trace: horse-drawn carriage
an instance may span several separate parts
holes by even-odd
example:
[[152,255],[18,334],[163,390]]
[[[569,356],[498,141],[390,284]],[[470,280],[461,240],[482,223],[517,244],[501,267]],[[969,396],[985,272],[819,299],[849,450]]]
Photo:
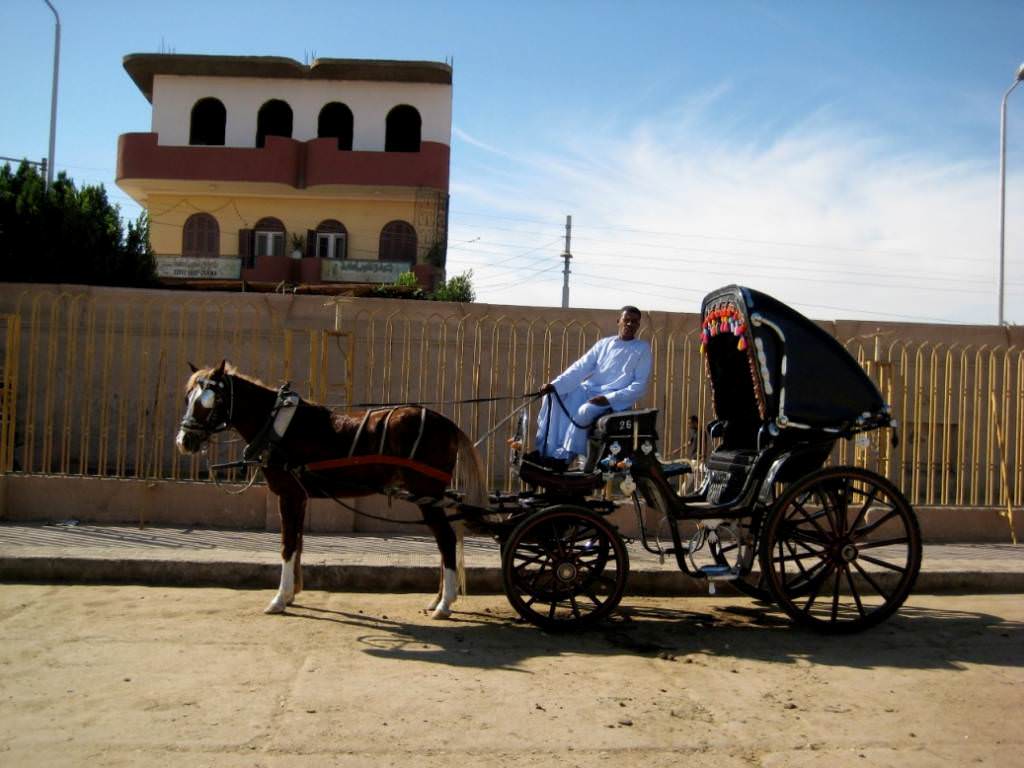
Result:
[[[609,413],[594,425],[583,470],[570,472],[551,467],[524,448],[526,425],[523,419],[510,458],[525,490],[512,494],[482,494],[479,459],[460,430],[442,417],[416,405],[343,417],[283,393],[247,394],[256,385],[222,368],[198,372],[189,383],[189,404],[177,444],[193,452],[216,430],[234,426],[248,442],[246,460],[261,465],[270,487],[281,499],[283,558],[281,587],[267,611],[282,611],[301,587],[301,533],[305,499],[391,491],[417,502],[442,552],[442,586],[432,606],[437,617],[447,616],[455,596],[457,563],[454,520],[495,537],[501,544],[503,581],[509,601],[522,618],[550,630],[593,625],[612,613],[625,592],[629,569],[628,547],[608,515],[624,502],[635,508],[642,546],[661,557],[673,557],[683,573],[711,582],[729,581],[747,595],[777,603],[795,622],[825,631],[844,632],[870,627],[894,613],[909,595],[921,565],[921,537],[914,512],[899,490],[884,477],[860,467],[825,466],[837,441],[896,424],[874,383],[836,340],[794,310],[758,291],[732,285],[710,293],[702,303],[702,344],[716,419],[708,425],[708,438],[716,445],[704,459],[702,484],[691,494],[678,493],[679,476],[692,467],[663,461],[658,452],[657,411],[652,409]],[[445,491],[458,454],[473,459],[475,486],[465,498]],[[646,523],[643,505],[654,511],[668,537],[665,547]]]

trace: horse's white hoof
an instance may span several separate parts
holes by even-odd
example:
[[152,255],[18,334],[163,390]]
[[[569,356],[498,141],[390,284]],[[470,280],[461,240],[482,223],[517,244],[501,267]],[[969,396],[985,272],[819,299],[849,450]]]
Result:
[[431,619],[438,620],[447,619],[451,617],[452,613],[451,609],[440,605],[436,607],[431,615]]
[[284,612],[290,601],[286,601],[279,597],[275,597],[267,606],[264,611],[265,614],[279,614]]
[[442,596],[438,595],[433,598],[430,601],[425,607],[425,610],[429,612],[433,611],[437,608],[441,601],[441,597]]

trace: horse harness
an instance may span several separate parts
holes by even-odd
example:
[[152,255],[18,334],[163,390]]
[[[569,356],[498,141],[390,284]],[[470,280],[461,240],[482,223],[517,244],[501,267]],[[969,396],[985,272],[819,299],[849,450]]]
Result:
[[[403,457],[385,454],[384,451],[389,421],[397,407],[372,409],[366,411],[354,437],[346,458],[323,460],[306,464],[301,468],[305,471],[318,471],[370,465],[390,465],[411,469],[423,475],[448,483],[451,479],[451,474],[417,461],[415,457],[425,429],[427,414],[427,409],[421,405],[419,430],[408,457]],[[380,439],[380,444],[377,453],[357,456],[354,453],[371,415],[387,410]]]
[[[290,465],[280,446],[302,399],[286,383],[279,388],[275,402],[264,424],[243,451],[241,461],[210,465],[211,471],[256,465],[261,469],[274,468],[289,472],[304,490],[309,480],[317,481],[319,474],[328,471],[362,467],[387,465],[408,469],[447,484],[451,481],[451,473],[430,466],[415,458],[425,430],[428,409],[420,406],[420,425],[416,439],[407,457],[384,454],[389,421],[397,407],[369,409],[365,412],[346,456],[341,458],[320,460],[299,465]],[[390,499],[395,496],[420,505],[425,504],[441,507],[450,507],[458,503],[457,499],[446,494],[440,498],[418,497],[401,488],[395,487],[381,489],[346,480],[345,485],[360,491],[382,492]],[[371,416],[387,410],[376,453],[356,455],[355,451]],[[355,509],[321,487],[320,489],[336,502],[358,514],[370,517],[376,516]],[[194,425],[211,434],[227,428],[226,422],[212,429],[198,422]],[[223,382],[197,381],[205,390],[210,387],[223,388]],[[420,521],[397,521],[411,523]]]

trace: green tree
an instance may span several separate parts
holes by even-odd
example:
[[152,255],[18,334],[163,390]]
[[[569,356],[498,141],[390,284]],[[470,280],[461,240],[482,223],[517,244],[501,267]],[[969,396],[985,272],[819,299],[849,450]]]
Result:
[[432,300],[455,302],[472,303],[476,298],[474,289],[472,285],[472,269],[451,278],[437,288],[431,296]]
[[29,163],[22,163],[15,171],[8,165],[0,166],[0,280],[7,282],[46,282],[145,287],[155,285],[155,261],[149,243],[149,224],[145,212],[136,221],[123,224],[118,207],[110,203],[103,185],[89,185],[79,188],[62,172],[48,191],[43,176]]

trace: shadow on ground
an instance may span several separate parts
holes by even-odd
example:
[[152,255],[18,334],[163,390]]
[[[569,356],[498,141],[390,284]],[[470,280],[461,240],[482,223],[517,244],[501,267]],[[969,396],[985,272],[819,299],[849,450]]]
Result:
[[511,608],[489,609],[484,612],[458,611],[447,622],[412,622],[295,604],[285,615],[297,620],[335,622],[367,630],[359,639],[368,654],[383,658],[409,659],[461,667],[497,668],[520,671],[521,662],[536,657],[585,654],[598,657],[625,654],[647,656],[669,662],[694,662],[698,657],[791,663],[806,663],[864,669],[888,668],[962,670],[968,665],[1024,666],[1024,622],[1008,621],[989,614],[905,605],[896,616],[878,626],[854,635],[825,636],[793,625],[781,612],[749,602],[695,611],[639,606],[621,607],[615,617],[599,627],[580,633],[550,634],[519,620]]

